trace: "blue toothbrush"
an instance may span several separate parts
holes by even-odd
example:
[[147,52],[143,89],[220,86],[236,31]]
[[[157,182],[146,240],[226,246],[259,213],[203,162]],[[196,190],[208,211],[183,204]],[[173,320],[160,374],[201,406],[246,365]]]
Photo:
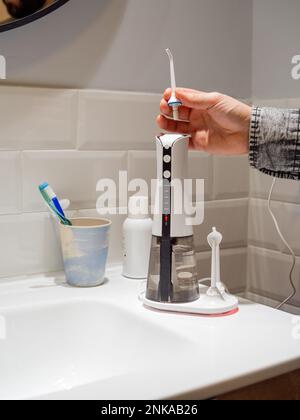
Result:
[[56,195],[53,190],[48,183],[44,183],[39,186],[39,190],[42,196],[50,208],[55,214],[63,224],[71,226],[73,224],[66,217],[64,212]]

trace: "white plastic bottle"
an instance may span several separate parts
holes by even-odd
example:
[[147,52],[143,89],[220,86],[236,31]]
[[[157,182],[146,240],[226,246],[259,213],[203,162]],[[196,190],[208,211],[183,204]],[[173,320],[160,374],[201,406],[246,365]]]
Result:
[[124,223],[123,228],[124,259],[123,276],[134,279],[146,279],[148,275],[152,236],[152,220],[149,214],[149,202],[147,197],[139,196],[130,197],[128,212],[128,217]]

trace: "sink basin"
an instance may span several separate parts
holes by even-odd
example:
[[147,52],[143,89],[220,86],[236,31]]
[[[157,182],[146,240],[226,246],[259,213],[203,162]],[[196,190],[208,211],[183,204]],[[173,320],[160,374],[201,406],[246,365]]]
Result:
[[127,311],[112,304],[88,300],[24,308],[1,312],[2,326],[0,334],[0,399],[25,399],[36,398],[56,392],[66,391],[84,385],[137,371],[141,372],[147,368],[145,355],[151,355],[156,364],[166,365],[166,360],[170,361],[171,350],[175,348],[179,351],[184,344],[180,344],[177,336],[173,333],[141,320],[136,316]]
[[103,286],[93,289],[68,288],[63,275],[44,275],[0,282],[0,399],[16,400],[20,399],[47,400],[150,400],[191,398],[196,400],[211,398],[300,369],[300,348],[297,332],[298,320],[290,315],[241,299],[239,312],[231,317],[211,318],[146,310],[138,298],[142,283],[123,278],[121,274],[122,267],[117,266],[107,272],[107,281]]

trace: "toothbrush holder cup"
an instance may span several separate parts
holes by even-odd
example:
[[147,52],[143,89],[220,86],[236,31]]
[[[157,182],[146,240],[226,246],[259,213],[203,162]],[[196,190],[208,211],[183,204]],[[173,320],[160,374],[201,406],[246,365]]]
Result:
[[111,225],[111,221],[104,219],[78,218],[71,220],[73,226],[60,225],[60,233],[65,272],[67,282],[70,286],[77,287],[95,287],[104,283],[105,279],[105,273],[107,261],[109,244],[109,240]]

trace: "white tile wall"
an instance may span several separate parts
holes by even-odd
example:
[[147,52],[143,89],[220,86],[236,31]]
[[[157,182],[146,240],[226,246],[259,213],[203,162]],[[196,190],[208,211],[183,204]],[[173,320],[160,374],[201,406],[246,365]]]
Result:
[[296,98],[285,98],[269,99],[253,98],[252,102],[255,106],[259,106],[263,107],[263,106],[267,107],[288,108],[295,108],[295,109],[299,108],[300,100],[300,98],[294,97]]
[[0,248],[1,250],[0,257],[1,277],[12,276],[21,274],[21,270],[23,270],[22,263],[20,265],[20,258],[24,258],[21,254],[20,247],[21,231],[24,224],[24,220],[23,216],[17,215],[12,216],[0,216]]
[[151,185],[151,181],[157,179],[157,174],[156,155],[155,151],[130,151],[128,154],[128,177],[129,181],[137,179],[141,179],[147,182],[149,200],[151,197],[151,204],[154,205],[155,199],[155,189]]
[[[289,274],[291,266],[291,258],[287,249],[279,237],[267,209],[267,201],[272,182],[272,178],[251,168],[250,173],[250,197],[251,195],[249,214],[249,231],[248,286],[251,292],[258,295],[262,295],[267,298],[278,302],[283,300],[290,295],[291,291],[289,284]],[[298,256],[300,255],[300,182],[278,179],[272,197],[272,208],[277,219],[281,230],[290,245]],[[298,108],[300,101],[298,97],[293,99],[263,100],[254,100],[254,105],[284,108]],[[294,275],[299,288],[299,260]],[[293,303],[299,306],[299,293]]]
[[46,213],[31,213],[33,214],[5,216],[0,216],[0,247],[1,251],[0,256],[1,277],[5,277],[55,271],[62,270],[62,262],[59,243],[56,231],[51,217]]
[[[250,246],[249,248],[248,263],[249,272],[248,273],[248,285],[249,291],[261,295],[274,299],[277,301],[282,301],[291,294],[292,291],[288,281],[289,274],[291,266],[291,257],[282,254],[278,252],[272,251],[262,248],[258,248]],[[291,303],[300,306],[300,260],[298,257],[294,277],[298,290],[297,295]]]
[[249,161],[248,156],[226,157],[221,157],[215,156],[214,159],[213,193],[213,198],[216,200],[231,199],[249,196]]
[[207,241],[207,235],[211,232],[213,227],[215,227],[222,233],[223,237],[222,248],[230,248],[247,247],[248,215],[248,199],[238,199],[236,200],[224,200],[209,202],[206,203],[205,208],[205,220],[203,224],[194,228],[195,238],[195,244],[197,251],[201,251],[209,249]]
[[[298,205],[287,203],[282,203],[282,213],[284,216],[282,217],[283,221],[281,225],[281,229],[284,236],[287,240],[289,244],[295,252],[297,256],[300,256],[300,243],[299,239],[300,231],[300,205]],[[283,250],[284,253],[289,253],[288,249],[284,245]]]
[[71,90],[41,89],[34,89],[14,87],[7,87],[1,86],[0,92],[1,96],[0,105],[0,149],[4,150],[45,149],[73,149],[76,144],[76,121],[78,102],[78,92]]
[[[209,201],[213,199],[213,179],[214,175],[213,164],[213,158],[207,154],[199,152],[190,152],[189,157],[189,178],[192,179],[200,179],[198,180],[204,179],[205,183],[205,201]],[[192,199],[196,199],[195,194]]]
[[112,179],[118,184],[120,170],[127,170],[127,156],[126,152],[90,152],[68,151],[29,151],[23,153],[22,159],[23,163],[23,209],[25,212],[40,211],[46,211],[45,205],[42,201],[37,188],[39,184],[47,181],[55,188],[57,195],[62,198],[68,198],[71,202],[71,208],[76,209],[96,207],[96,201],[100,194],[96,190],[97,181],[104,178]]
[[[267,201],[260,199],[250,199],[249,214],[249,230],[248,234],[249,242],[248,273],[248,287],[250,292],[281,302],[290,295],[291,291],[289,284],[289,276],[291,268],[292,259],[287,248],[283,243],[278,234],[267,208]],[[271,206],[279,225],[281,231],[288,242],[297,255],[300,256],[300,245],[299,241],[300,227],[300,205],[278,201],[273,201]],[[298,257],[296,268],[294,274],[298,290],[300,287],[299,279],[300,269],[300,260]],[[284,196],[288,196],[287,191],[292,195],[293,185],[291,181],[289,186],[286,182],[286,190]],[[299,306],[300,296],[299,291],[297,296],[291,303]]]
[[[272,199],[276,201],[280,201],[287,202],[296,203],[300,204],[300,182],[282,179],[278,179],[275,187]],[[272,183],[272,177],[261,173],[254,169],[250,169],[250,193],[251,197],[266,199],[268,198],[269,193]]]
[[[249,244],[258,247],[278,251],[287,254],[291,253],[280,238],[268,211],[267,205],[267,201],[256,199],[250,199],[249,216],[249,231],[248,236],[249,240]],[[300,231],[300,205],[274,201],[271,206],[273,212],[278,222],[281,232],[298,257],[300,255],[300,243],[299,239]]]
[[[155,136],[159,131],[154,121],[159,110],[160,95],[110,92],[0,87],[0,188],[1,192],[0,207],[0,278],[34,273],[58,271],[62,269],[62,261],[57,233],[54,225],[46,210],[37,190],[38,183],[49,181],[61,198],[68,198],[73,202],[69,215],[88,216],[97,216],[94,206],[99,195],[96,191],[96,184],[99,179],[110,178],[117,180],[119,171],[128,169],[130,178],[143,178],[149,180],[156,177]],[[212,227],[216,225],[224,235],[222,258],[224,280],[235,292],[244,289],[246,278],[247,214],[248,203],[247,196],[247,163],[244,158],[226,160],[213,158],[202,153],[191,153],[189,163],[190,178],[205,179],[206,215],[205,224],[195,229],[197,251],[208,250],[206,238]],[[121,262],[123,253],[121,231],[125,215],[109,215],[113,222],[109,260],[110,264]],[[210,265],[209,252],[198,253],[201,271],[205,276],[209,275]]]
[[[279,238],[273,221],[268,211],[267,200],[251,199],[249,205],[249,223],[248,240],[250,245],[271,249],[279,251],[284,251],[284,246],[282,242]],[[279,202],[273,202],[271,208],[281,227],[282,227],[286,219],[286,214],[283,208],[283,204]]]
[[[247,274],[247,248],[239,248],[235,249],[221,250],[221,262],[222,282],[225,283],[229,290],[233,293],[239,293],[245,290],[246,286]],[[210,277],[211,273],[211,252],[202,252],[197,255],[198,265],[198,273],[200,279]]]
[[80,150],[126,150],[130,149],[137,150],[154,150],[155,146],[155,135],[157,135],[156,118],[159,112],[160,95],[150,94],[126,93],[90,91],[82,91],[79,96],[79,121],[78,146]]
[[254,106],[267,107],[289,108],[289,100],[285,98],[271,99],[253,98],[253,102]]
[[[62,262],[58,238],[52,221],[47,213],[37,191],[38,183],[46,181],[50,182],[61,198],[68,197],[72,202],[72,214],[83,216],[97,215],[94,209],[97,198],[96,183],[101,178],[112,178],[117,180],[119,171],[129,169],[129,179],[142,178],[149,180],[156,177],[155,146],[154,138],[158,131],[154,121],[159,110],[160,95],[108,92],[0,87],[0,278],[61,270]],[[247,274],[249,291],[280,301],[289,295],[288,277],[291,260],[277,235],[267,211],[267,196],[273,179],[254,170],[250,170],[250,207],[248,203],[249,173],[247,157],[219,158],[213,158],[201,153],[191,153],[189,162],[190,178],[205,179],[206,212],[204,224],[195,228],[195,240],[198,253],[200,278],[208,276],[210,271],[210,255],[206,238],[214,225],[223,233],[222,254],[222,270],[224,282],[235,292],[245,290]],[[273,196],[275,201],[272,206],[284,234],[300,257],[300,182],[278,180]],[[121,230],[125,215],[109,215],[113,222],[109,262],[118,263],[123,259]],[[300,101],[283,100],[269,102],[265,105],[295,107]],[[300,259],[294,276],[299,283]],[[248,238],[250,247],[247,272],[247,252]],[[300,305],[299,291],[294,303]]]
[[[0,247],[2,251],[0,261],[0,277],[61,270],[62,262],[59,248],[52,220],[48,215],[37,189],[40,182],[49,181],[61,198],[68,197],[71,201],[71,209],[76,209],[79,215],[97,215],[94,209],[100,193],[95,190],[98,179],[109,178],[115,180],[118,185],[119,171],[129,169],[135,177],[141,168],[140,177],[147,177],[146,167],[148,162],[148,176],[152,171],[156,172],[155,155],[150,160],[146,149],[154,150],[155,144],[154,137],[157,132],[155,118],[159,110],[160,95],[103,92],[7,87],[0,87],[0,120],[1,124],[0,147]],[[123,256],[121,230],[125,215],[109,215],[113,222],[109,263],[119,263]],[[131,149],[135,149],[134,158],[130,160],[128,152]]]
[[[251,292],[244,292],[239,295],[246,299],[251,301],[254,302],[274,308],[277,308],[280,302],[270,298]],[[288,313],[296,315],[300,315],[300,306],[297,307],[290,304],[287,304],[282,307],[282,310]]]
[[21,212],[21,176],[20,153],[18,152],[0,152],[0,214],[12,214]]
[[130,151],[128,154],[128,158],[129,166],[128,164],[129,174],[129,180],[136,179],[144,179],[149,185],[151,182],[151,180],[156,179],[157,175],[156,156],[155,151]]

